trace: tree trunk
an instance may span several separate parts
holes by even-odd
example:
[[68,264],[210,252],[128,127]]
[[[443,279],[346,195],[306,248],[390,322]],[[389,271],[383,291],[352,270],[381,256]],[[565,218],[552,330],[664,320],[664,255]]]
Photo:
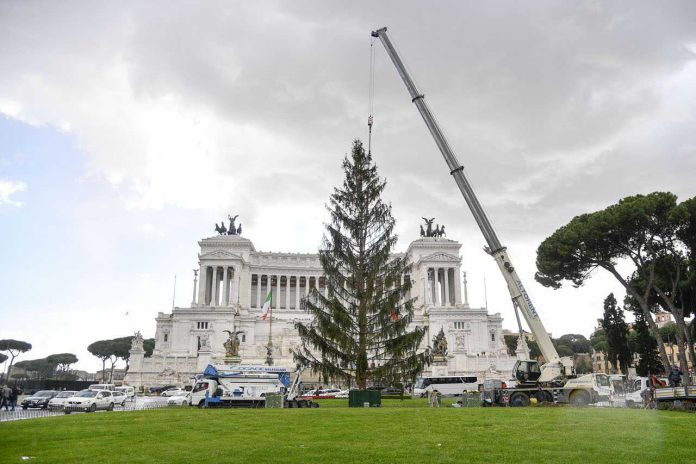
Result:
[[[685,321],[680,311],[676,311],[672,313],[673,315],[677,326],[677,330],[676,332],[678,340],[683,340],[683,343],[680,342],[680,360],[685,348],[686,346],[686,352],[691,363],[692,367],[696,367],[696,361],[693,350],[693,342]],[[688,365],[684,357],[684,364],[682,372],[688,373]],[[687,374],[686,377],[688,384],[690,384],[690,378]]]
[[[668,297],[661,289],[655,286],[654,288],[658,296],[667,304],[669,312],[673,315],[677,326],[676,334],[679,345],[679,356],[682,372],[688,373],[688,364],[686,361],[685,347],[693,367],[696,367],[696,360],[693,351],[693,345],[689,331],[683,316],[683,309],[675,306],[673,298]],[[690,384],[690,378],[687,374],[685,384]]]
[[604,362],[605,368],[604,370],[606,374],[609,374],[609,366],[608,357],[608,353],[603,353],[604,355]]
[[16,356],[12,353],[13,352],[8,350],[8,351],[12,357],[8,368],[6,379],[5,378],[6,384],[10,382],[13,364],[14,360]]
[[653,318],[646,301],[629,285],[624,286],[628,292],[636,299],[653,336],[657,342],[659,354],[666,374],[671,370],[671,365],[667,356],[665,348],[658,328]]

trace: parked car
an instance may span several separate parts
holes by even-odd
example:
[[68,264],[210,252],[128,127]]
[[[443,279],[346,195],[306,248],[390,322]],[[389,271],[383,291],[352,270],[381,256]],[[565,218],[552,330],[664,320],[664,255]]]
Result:
[[185,389],[181,388],[172,388],[161,392],[161,396],[166,397],[178,396],[182,396],[186,394],[187,392]]
[[79,392],[68,399],[64,407],[64,412],[67,414],[77,411],[90,412],[94,412],[101,409],[110,411],[113,410],[114,404],[111,392],[107,390],[91,390],[87,389]]
[[174,385],[167,385],[165,386],[159,386],[151,387],[150,389],[150,393],[156,394],[174,388],[178,388]]
[[120,387],[116,387],[115,391],[119,391],[124,392],[129,400],[134,401],[136,396],[136,392],[134,387],[130,386],[122,386]]
[[48,407],[49,401],[59,394],[59,391],[49,390],[42,390],[37,392],[32,395],[25,398],[21,403],[22,409],[35,408],[40,408],[47,409]]
[[115,405],[125,406],[126,401],[128,398],[125,392],[124,392],[116,390],[111,392],[112,397]]
[[62,391],[48,402],[48,408],[52,410],[63,410],[65,404],[68,398],[72,396],[78,392],[75,391]]
[[168,397],[167,401],[167,405],[187,406],[191,406],[191,392],[185,392],[185,394],[183,395],[172,396]]
[[349,390],[341,390],[341,391],[335,394],[335,398],[348,398],[349,396]]

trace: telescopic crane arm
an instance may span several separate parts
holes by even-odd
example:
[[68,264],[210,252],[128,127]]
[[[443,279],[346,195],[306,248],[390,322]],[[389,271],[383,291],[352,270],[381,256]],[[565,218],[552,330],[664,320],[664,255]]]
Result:
[[425,101],[424,96],[417,88],[394,47],[385,27],[372,32],[372,37],[379,38],[411,95],[412,101],[416,106],[432,135],[452,175],[487,242],[490,254],[494,257],[506,281],[513,302],[522,313],[530,329],[535,336],[541,352],[549,365],[559,365],[560,361],[559,356],[538,314],[515,269],[512,265],[506,249],[501,243],[464,173],[463,167],[459,162]]

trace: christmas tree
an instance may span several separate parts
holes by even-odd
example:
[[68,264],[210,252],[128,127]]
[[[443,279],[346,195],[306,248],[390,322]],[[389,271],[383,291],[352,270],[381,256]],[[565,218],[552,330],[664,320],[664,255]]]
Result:
[[411,269],[408,256],[396,256],[392,254],[398,238],[394,233],[395,221],[391,214],[391,207],[380,199],[387,182],[380,179],[370,153],[366,153],[361,142],[357,139],[353,144],[351,156],[344,159],[342,166],[345,172],[345,178],[341,187],[334,189],[327,206],[332,220],[328,223],[319,255],[327,286],[325,294],[314,288],[303,301],[305,310],[313,316],[313,323],[295,323],[302,343],[294,353],[295,360],[321,375],[327,381],[339,381],[356,386],[362,390],[377,383],[388,384],[415,378],[430,361],[430,350],[418,350],[425,333],[425,328],[411,326],[414,314],[414,299],[407,298],[411,287],[410,275]]

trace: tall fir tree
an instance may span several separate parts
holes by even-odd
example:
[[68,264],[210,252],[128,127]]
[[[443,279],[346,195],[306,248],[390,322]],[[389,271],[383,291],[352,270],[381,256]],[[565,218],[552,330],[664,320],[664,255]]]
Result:
[[636,373],[640,376],[647,376],[651,374],[661,374],[664,370],[657,349],[657,342],[652,335],[642,313],[643,312],[635,312],[635,318],[634,327],[637,334],[636,341],[636,351],[639,355],[639,361],[636,367]]
[[604,301],[604,311],[602,323],[607,343],[607,355],[615,369],[620,368],[623,374],[627,374],[631,361],[632,357],[628,342],[628,326],[625,321],[622,308],[618,306],[613,293],[610,293]]
[[304,300],[305,310],[313,316],[313,321],[307,324],[299,322],[295,325],[301,338],[301,344],[294,353],[295,360],[321,375],[325,380],[342,381],[363,390],[375,383],[391,383],[415,378],[430,361],[430,349],[418,350],[426,332],[424,327],[412,326],[415,299],[406,298],[411,287],[410,275],[411,269],[408,256],[395,256],[393,252],[398,239],[394,232],[395,221],[391,214],[391,205],[385,204],[380,197],[387,183],[379,177],[370,153],[366,153],[361,142],[357,139],[353,144],[351,155],[342,162],[345,177],[341,187],[334,188],[327,205],[331,219],[326,228],[319,257],[326,280],[327,290],[326,296],[314,288]]

